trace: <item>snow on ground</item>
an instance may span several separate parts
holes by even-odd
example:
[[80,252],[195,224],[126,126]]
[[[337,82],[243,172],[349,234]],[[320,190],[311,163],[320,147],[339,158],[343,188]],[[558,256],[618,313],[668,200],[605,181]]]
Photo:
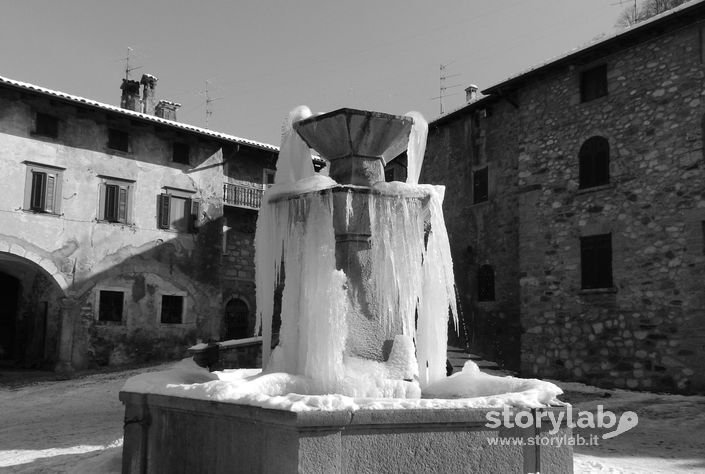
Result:
[[152,371],[165,370],[165,365],[143,369],[90,375],[84,377],[60,381],[42,381],[19,387],[7,388],[0,377],[0,473],[65,473],[78,474],[119,473],[121,469],[123,407],[117,396],[127,377]]
[[[32,473],[111,474],[120,472],[121,460],[123,406],[118,399],[118,393],[127,379],[140,373],[165,370],[167,365],[92,375],[61,381],[44,381],[18,386],[3,385],[0,376],[0,473]],[[575,447],[575,473],[668,473],[705,472],[705,397],[670,395],[619,390],[606,390],[575,383],[556,382],[564,391],[563,400],[571,403],[574,410],[596,410],[598,403],[619,415],[629,409],[639,415],[639,424],[634,428],[614,438],[599,441],[599,446]],[[586,437],[601,431],[576,428],[573,433]],[[482,368],[492,366],[480,364]]]

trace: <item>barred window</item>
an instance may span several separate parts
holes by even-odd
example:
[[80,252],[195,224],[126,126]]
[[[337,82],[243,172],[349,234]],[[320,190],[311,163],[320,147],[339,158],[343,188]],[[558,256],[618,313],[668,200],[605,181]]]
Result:
[[123,318],[124,300],[124,291],[103,290],[99,290],[98,317],[98,321],[109,322],[121,322]]
[[479,268],[477,281],[478,287],[478,301],[495,301],[495,273],[493,267],[489,265],[483,265]]
[[582,289],[587,289],[610,288],[613,286],[612,261],[612,252],[611,233],[591,236],[581,237],[580,241],[581,255],[581,285]]
[[581,147],[579,153],[579,188],[584,189],[597,186],[609,184],[610,178],[609,174],[610,158],[609,142],[606,138],[599,136],[594,136],[585,141]]
[[581,72],[580,79],[580,84],[581,102],[586,102],[608,95],[607,82],[607,66],[603,64]]
[[184,296],[180,295],[162,295],[160,318],[161,324],[183,324]]
[[484,202],[488,200],[488,192],[489,188],[488,183],[488,168],[484,167],[473,171],[473,203],[477,203]]

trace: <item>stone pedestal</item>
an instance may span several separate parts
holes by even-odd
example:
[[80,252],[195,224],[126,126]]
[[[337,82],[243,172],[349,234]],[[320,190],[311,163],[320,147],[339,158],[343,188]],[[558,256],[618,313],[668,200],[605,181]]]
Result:
[[[570,438],[570,429],[564,426],[555,434],[548,434],[548,428],[488,428],[487,414],[491,409],[381,410],[291,412],[226,403],[151,394],[120,392],[120,399],[126,406],[123,454],[123,474],[208,472],[213,473],[249,472],[266,473],[377,473],[416,472],[450,473],[471,472],[573,473],[572,448],[564,443]],[[565,411],[565,408],[548,408],[543,411]],[[542,439],[538,444],[529,440]]]
[[[369,205],[373,184],[384,180],[384,165],[406,150],[413,122],[411,118],[353,109],[341,109],[329,113],[312,117],[293,124],[295,129],[308,145],[330,161],[330,176],[342,186],[333,189],[333,216],[336,245],[336,267],[344,271],[348,278],[348,293],[352,306],[347,316],[349,334],[346,343],[346,354],[371,360],[384,361],[388,358],[395,335],[401,334],[401,321],[395,321],[390,329],[379,324],[376,285],[371,272],[371,241]],[[349,201],[353,210],[351,218],[346,212]]]

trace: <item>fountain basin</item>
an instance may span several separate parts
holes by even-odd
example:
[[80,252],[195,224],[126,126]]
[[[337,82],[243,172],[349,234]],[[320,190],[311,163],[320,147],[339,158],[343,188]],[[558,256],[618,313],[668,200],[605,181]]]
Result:
[[375,182],[384,180],[384,166],[406,150],[413,123],[412,118],[376,112],[345,108],[304,119],[293,124],[295,130],[309,146],[317,151],[330,162],[330,177],[342,184],[372,186]]
[[[287,473],[431,472],[438,473],[477,472],[573,472],[572,448],[564,443],[570,436],[570,428],[564,425],[552,436],[548,428],[487,428],[487,413],[498,409],[373,409],[326,411],[293,411],[262,408],[238,404],[165,395],[122,391],[119,398],[126,406],[122,474],[199,472],[218,473],[242,472]],[[566,407],[533,409],[535,419],[538,411],[553,412],[556,419],[564,412],[563,420],[567,419]],[[524,439],[524,444],[491,445],[488,439]],[[541,446],[528,444],[536,435],[542,438]]]

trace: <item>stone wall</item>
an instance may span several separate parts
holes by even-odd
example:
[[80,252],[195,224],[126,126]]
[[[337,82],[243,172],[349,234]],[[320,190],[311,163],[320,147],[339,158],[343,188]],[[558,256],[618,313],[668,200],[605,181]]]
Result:
[[[705,363],[701,357],[705,341],[705,312],[703,223],[705,219],[705,170],[702,137],[704,67],[701,60],[699,26],[690,26],[583,64],[565,67],[518,88],[520,122],[518,168],[520,231],[519,245],[522,324],[526,332],[522,339],[522,374],[578,380],[604,386],[689,392],[705,390]],[[581,288],[580,237],[611,233],[614,288],[587,290]],[[610,150],[610,184],[579,190],[578,153],[583,142],[594,135],[608,139]],[[583,68],[606,63],[608,95],[581,104],[579,80]]]
[[[225,215],[225,220],[227,228],[225,235],[225,246],[223,258],[223,305],[234,298],[240,299],[248,305],[248,334],[254,335],[256,309],[255,288],[255,250],[254,241],[256,226],[257,212],[252,210],[227,207]],[[221,340],[224,338],[224,326],[221,331]]]

